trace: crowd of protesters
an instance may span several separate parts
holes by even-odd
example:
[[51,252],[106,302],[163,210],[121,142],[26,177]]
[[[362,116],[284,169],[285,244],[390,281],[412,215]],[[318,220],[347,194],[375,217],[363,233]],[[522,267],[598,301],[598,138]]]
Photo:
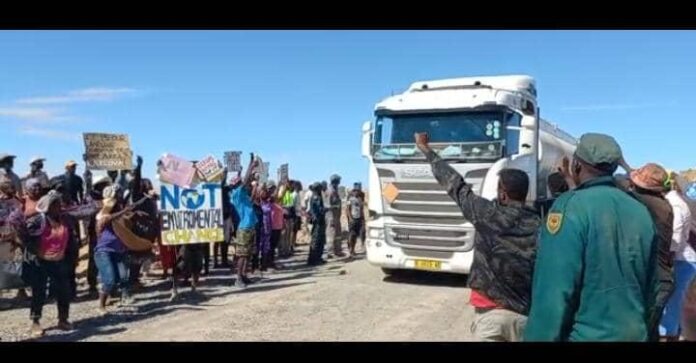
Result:
[[[337,257],[342,256],[341,197],[338,193],[340,178],[332,176],[330,193],[324,183],[313,183],[308,194],[311,202],[302,208],[303,184],[294,180],[283,180],[277,185],[274,181],[260,182],[259,161],[253,155],[245,173],[229,178],[226,168],[222,177],[224,233],[224,240],[211,244],[162,245],[160,237],[160,219],[157,201],[159,197],[150,180],[142,177],[143,160],[138,155],[135,168],[131,170],[110,171],[96,179],[88,169],[81,176],[77,175],[78,162],[65,162],[65,173],[51,178],[43,170],[44,158],[32,158],[29,173],[22,179],[13,172],[15,155],[0,154],[0,277],[0,289],[17,291],[16,299],[30,299],[31,336],[40,337],[46,332],[40,321],[44,304],[53,298],[58,306],[58,330],[74,330],[70,320],[70,305],[78,295],[77,272],[81,246],[87,246],[87,296],[97,301],[96,307],[101,315],[109,314],[110,298],[119,297],[119,307],[133,304],[133,295],[141,286],[140,279],[142,270],[146,273],[155,258],[162,265],[163,279],[170,279],[172,301],[178,297],[178,286],[188,283],[195,294],[201,276],[209,274],[211,249],[214,268],[231,269],[236,277],[233,286],[242,290],[255,281],[248,276],[284,268],[278,260],[292,257],[297,252],[298,234],[305,220],[312,229],[308,265],[312,266],[324,263],[323,252],[326,239],[326,213],[331,220],[332,250]],[[348,251],[353,257],[356,236],[364,237],[364,197],[357,183],[356,189],[347,200],[352,209],[345,210],[352,225]],[[325,200],[332,200],[330,208],[324,205]]]

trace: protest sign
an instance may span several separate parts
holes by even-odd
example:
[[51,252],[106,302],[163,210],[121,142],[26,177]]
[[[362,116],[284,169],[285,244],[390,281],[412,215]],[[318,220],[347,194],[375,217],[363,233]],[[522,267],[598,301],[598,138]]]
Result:
[[220,166],[219,162],[211,154],[202,160],[197,162],[195,166],[203,180],[210,182],[219,182],[223,174],[223,170]]
[[241,151],[231,151],[224,153],[225,164],[229,172],[238,172],[242,170],[241,159]]
[[281,165],[278,171],[279,182],[282,183],[286,182],[289,178],[289,167],[287,163]]
[[160,189],[160,212],[162,217],[161,240],[164,245],[175,245],[199,243],[212,243],[224,241],[223,226],[222,201],[222,191],[220,183],[200,183],[194,188],[184,188],[170,184],[161,184]]
[[266,162],[260,161],[258,173],[259,175],[259,183],[267,183],[269,179],[270,162]]
[[163,183],[172,184],[181,187],[188,188],[192,186],[196,171],[193,164],[189,161],[170,154],[166,154],[159,160],[158,169],[159,180]]
[[122,134],[94,133],[84,133],[83,137],[85,145],[85,160],[87,169],[92,170],[130,170],[133,168],[132,161],[132,152],[130,148],[128,135]]

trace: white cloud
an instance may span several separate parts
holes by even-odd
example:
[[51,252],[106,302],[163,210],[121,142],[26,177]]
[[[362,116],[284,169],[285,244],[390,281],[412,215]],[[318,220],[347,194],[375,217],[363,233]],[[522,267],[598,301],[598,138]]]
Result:
[[42,122],[52,122],[71,121],[77,118],[63,114],[64,110],[46,108],[28,107],[0,107],[0,117],[9,118],[13,118],[25,121]]
[[18,131],[22,134],[41,137],[50,139],[66,141],[80,141],[81,137],[81,134],[72,132],[42,128],[32,127],[24,127]]
[[96,87],[94,88],[89,88],[67,92],[66,94],[54,96],[33,97],[16,100],[16,103],[21,104],[60,104],[81,102],[104,101],[109,101],[135,93],[136,90],[129,88],[116,88]]

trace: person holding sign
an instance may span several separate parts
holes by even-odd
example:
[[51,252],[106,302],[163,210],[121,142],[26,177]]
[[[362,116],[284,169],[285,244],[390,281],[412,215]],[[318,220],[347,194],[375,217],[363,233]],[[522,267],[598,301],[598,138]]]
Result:
[[121,288],[122,297],[121,301],[124,305],[130,303],[131,299],[129,292],[128,249],[113,230],[112,221],[121,216],[132,208],[125,206],[123,199],[123,192],[119,185],[115,184],[106,187],[103,192],[102,210],[96,216],[96,227],[98,235],[94,258],[98,269],[99,278],[101,282],[101,290],[99,294],[99,309],[102,314],[106,314],[107,301],[111,293],[117,286]]
[[246,276],[246,271],[249,258],[254,253],[255,241],[255,231],[257,219],[251,197],[252,191],[252,175],[258,167],[259,161],[251,154],[250,164],[242,181],[242,185],[234,190],[231,197],[233,205],[239,215],[240,219],[235,244],[235,257],[237,260],[237,277],[235,283],[236,287],[242,289],[250,282]]

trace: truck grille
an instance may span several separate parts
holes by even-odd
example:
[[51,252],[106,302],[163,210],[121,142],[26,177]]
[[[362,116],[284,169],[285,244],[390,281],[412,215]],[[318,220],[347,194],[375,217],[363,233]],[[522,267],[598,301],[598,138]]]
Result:
[[417,225],[390,225],[386,226],[387,240],[391,243],[403,247],[417,249],[426,249],[444,251],[467,251],[473,249],[473,229],[454,229],[431,226]]
[[[447,217],[461,217],[461,212],[458,206],[440,185],[436,183],[410,182],[395,182],[394,185],[399,191],[398,195],[392,203],[388,203],[388,207],[397,214],[410,214],[427,215]],[[474,184],[474,188],[478,188],[478,185]]]

